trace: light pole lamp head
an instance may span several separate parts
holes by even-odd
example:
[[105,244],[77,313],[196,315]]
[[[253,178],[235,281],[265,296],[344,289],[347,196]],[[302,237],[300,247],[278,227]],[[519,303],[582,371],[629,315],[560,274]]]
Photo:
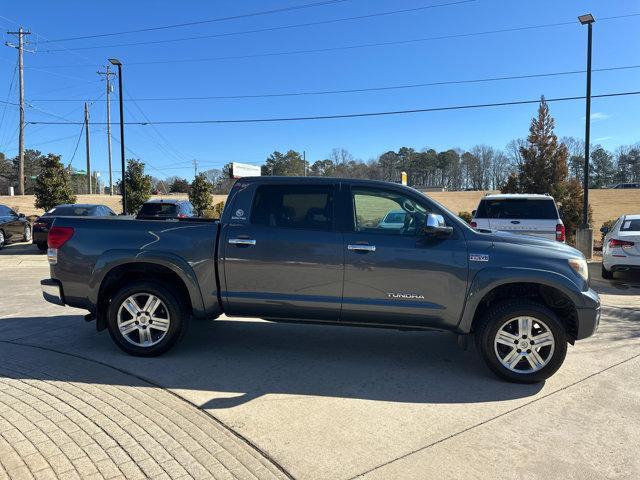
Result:
[[111,64],[117,66],[121,66],[122,64],[119,60],[114,58],[109,58],[111,59],[108,59]]
[[590,13],[582,15],[580,17],[579,15],[578,19],[582,25],[586,25],[591,24],[595,22],[595,20],[594,16]]

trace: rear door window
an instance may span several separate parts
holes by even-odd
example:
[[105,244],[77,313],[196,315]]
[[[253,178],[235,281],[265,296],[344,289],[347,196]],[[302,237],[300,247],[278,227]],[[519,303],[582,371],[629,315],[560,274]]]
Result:
[[272,185],[264,185],[259,187],[256,193],[252,209],[251,223],[275,227],[320,230],[331,230],[333,226],[333,188],[329,185],[288,185],[284,186]]
[[521,199],[485,199],[481,201],[476,214],[476,218],[503,219],[546,219],[550,220],[559,218],[556,206],[552,199]]

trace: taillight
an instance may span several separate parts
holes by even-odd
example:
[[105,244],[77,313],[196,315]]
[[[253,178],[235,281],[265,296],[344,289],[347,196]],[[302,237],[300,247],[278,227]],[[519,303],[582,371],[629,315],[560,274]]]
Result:
[[566,240],[566,236],[565,227],[563,224],[557,224],[556,227],[556,241],[563,242]]
[[53,226],[49,232],[48,237],[48,247],[56,249],[60,248],[73,236],[74,232],[74,228],[70,227],[63,227]]
[[628,247],[632,247],[635,245],[634,242],[615,239],[610,239],[609,242],[609,247],[621,247],[623,248]]
[[475,221],[471,221],[473,222],[470,222],[470,226],[473,228],[477,228],[477,223]]
[[185,218],[187,217],[186,214],[181,213],[176,216],[179,218]]

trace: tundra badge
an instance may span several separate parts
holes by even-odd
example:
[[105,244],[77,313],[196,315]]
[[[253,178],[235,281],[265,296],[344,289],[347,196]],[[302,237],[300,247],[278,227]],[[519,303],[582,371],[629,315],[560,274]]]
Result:
[[489,260],[489,255],[487,254],[470,254],[469,256],[469,260],[475,262],[488,262]]

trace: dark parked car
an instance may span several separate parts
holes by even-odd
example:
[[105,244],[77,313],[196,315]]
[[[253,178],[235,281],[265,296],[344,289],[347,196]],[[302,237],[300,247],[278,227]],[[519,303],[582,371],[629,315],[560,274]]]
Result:
[[155,199],[144,202],[135,219],[156,220],[161,220],[187,218],[195,216],[192,204],[186,200]]
[[26,242],[30,241],[31,237],[31,228],[29,223],[24,214],[18,214],[10,208],[4,205],[0,205],[0,250],[5,244],[23,241]]
[[[554,240],[503,232],[474,230],[456,215],[417,190],[405,186],[376,181],[307,177],[257,177],[239,179],[231,190],[220,222],[197,219],[178,220],[168,227],[167,222],[116,218],[94,219],[60,217],[51,231],[48,256],[51,278],[41,281],[44,297],[51,302],[89,310],[88,320],[95,319],[98,330],[108,329],[113,341],[127,353],[143,356],[158,355],[175,345],[185,332],[191,317],[215,318],[223,314],[277,321],[415,330],[436,329],[474,336],[483,360],[499,376],[515,382],[535,382],[549,377],[562,365],[569,344],[595,334],[600,316],[600,300],[590,287],[588,265],[581,252]],[[387,214],[401,210],[405,215],[404,222],[380,227]]]
[[33,243],[36,244],[41,251],[46,251],[48,239],[49,231],[53,222],[56,217],[63,216],[102,217],[100,216],[116,216],[112,209],[104,205],[84,204],[65,204],[55,207],[36,219],[33,226]]

